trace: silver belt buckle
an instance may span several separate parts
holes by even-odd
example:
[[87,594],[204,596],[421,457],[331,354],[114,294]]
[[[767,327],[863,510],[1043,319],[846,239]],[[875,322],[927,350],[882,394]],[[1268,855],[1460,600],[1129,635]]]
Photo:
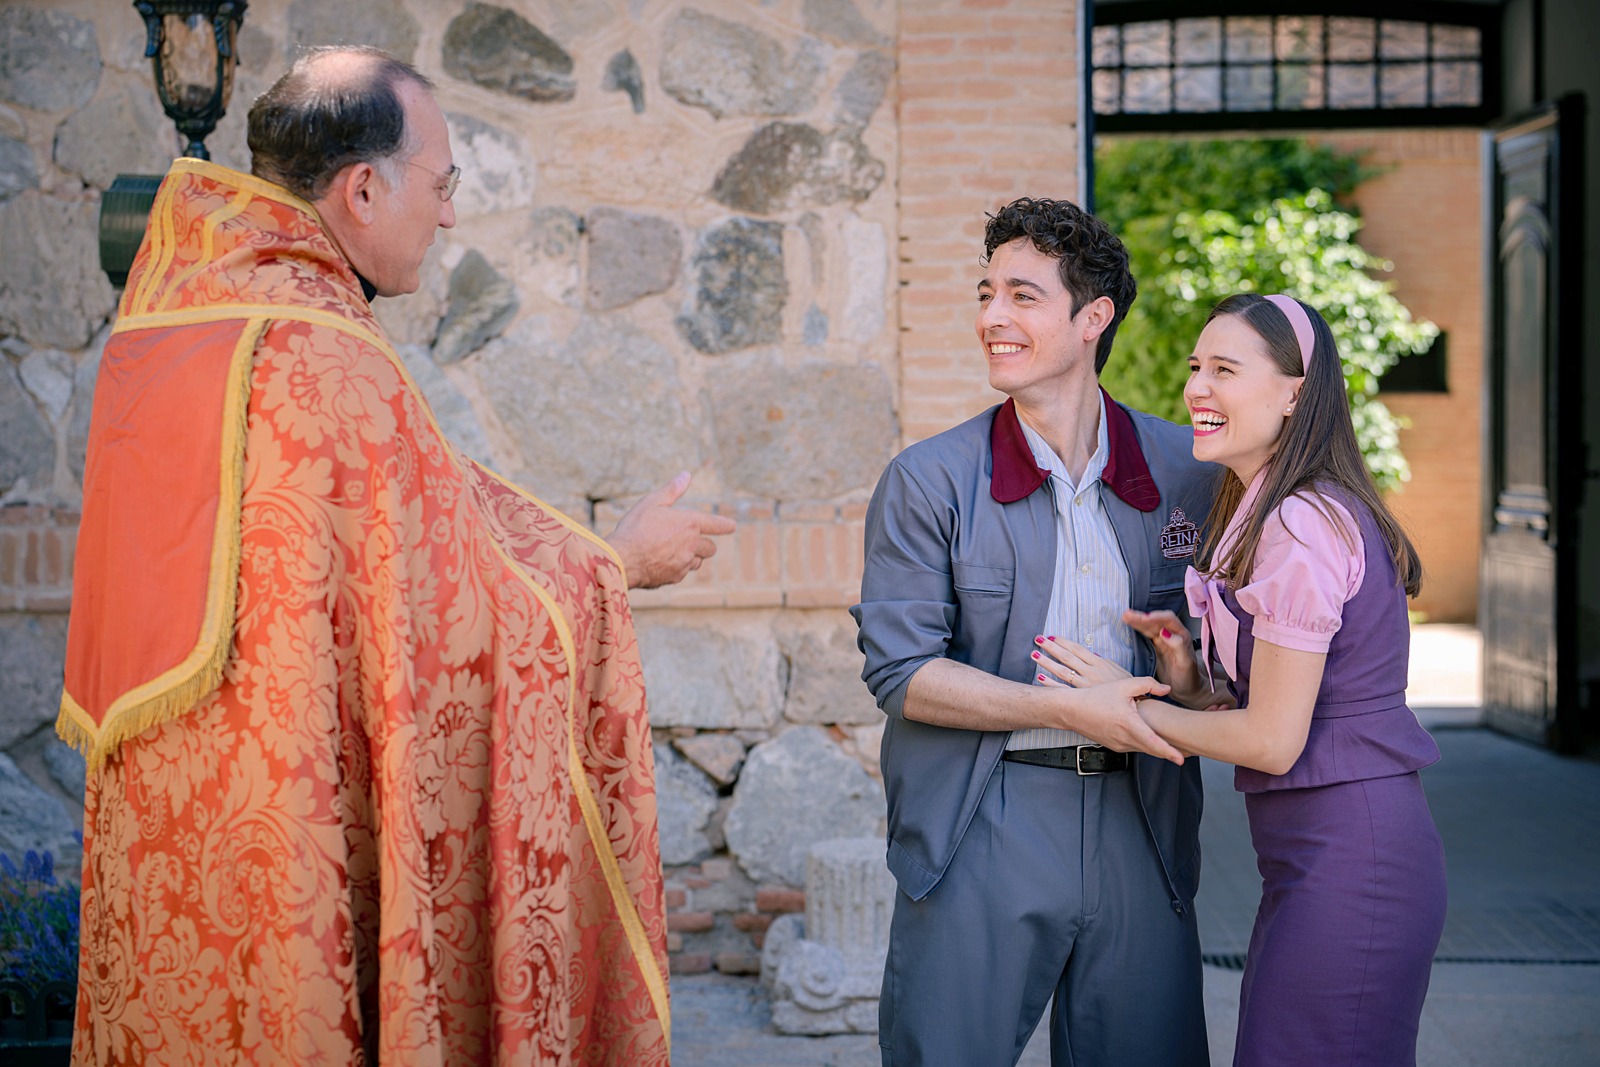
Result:
[[1075,771],[1080,776],[1099,776],[1108,773],[1104,770],[1090,771],[1084,769],[1082,765],[1083,754],[1086,749],[1096,746],[1080,745],[1075,747]]

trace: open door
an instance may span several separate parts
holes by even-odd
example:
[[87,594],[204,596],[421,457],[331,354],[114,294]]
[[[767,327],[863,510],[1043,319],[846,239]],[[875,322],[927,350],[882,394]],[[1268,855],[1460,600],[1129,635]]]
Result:
[[1581,357],[1576,287],[1581,234],[1574,209],[1581,192],[1581,154],[1562,141],[1581,128],[1569,100],[1506,124],[1487,135],[1488,321],[1485,390],[1484,537],[1481,570],[1479,624],[1483,637],[1483,698],[1488,725],[1566,751],[1578,746],[1576,664],[1578,495],[1583,487],[1582,448],[1562,447],[1563,436],[1578,440],[1581,414]]

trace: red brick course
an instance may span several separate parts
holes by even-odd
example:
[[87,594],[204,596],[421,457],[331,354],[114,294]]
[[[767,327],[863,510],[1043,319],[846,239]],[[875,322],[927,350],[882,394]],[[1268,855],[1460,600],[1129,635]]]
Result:
[[79,515],[73,510],[33,505],[0,506],[0,611],[41,612],[47,613],[64,612],[70,607],[71,581]]
[[757,890],[756,905],[758,911],[779,914],[803,912],[805,907],[805,894],[803,890],[784,888],[763,888]]

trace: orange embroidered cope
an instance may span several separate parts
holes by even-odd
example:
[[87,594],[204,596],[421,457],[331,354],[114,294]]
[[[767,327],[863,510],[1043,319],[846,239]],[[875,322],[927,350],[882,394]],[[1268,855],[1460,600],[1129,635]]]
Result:
[[74,1063],[666,1064],[668,1032],[664,908],[650,746],[639,657],[620,562],[596,536],[460,455],[444,438],[311,206],[274,185],[194,159],[179,159],[161,188],[101,366],[94,402],[59,732],[88,754],[81,954]]

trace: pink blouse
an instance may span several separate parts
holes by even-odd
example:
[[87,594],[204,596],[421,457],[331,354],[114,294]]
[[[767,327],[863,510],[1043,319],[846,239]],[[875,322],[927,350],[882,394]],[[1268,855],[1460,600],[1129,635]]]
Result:
[[[1341,624],[1344,604],[1360,590],[1365,574],[1365,549],[1359,526],[1343,505],[1323,495],[1313,501],[1297,494],[1286,499],[1265,521],[1249,583],[1234,591],[1240,606],[1254,617],[1254,638],[1296,650],[1325,654]],[[1223,602],[1223,583],[1189,567],[1184,581],[1190,612],[1201,624],[1202,658],[1210,683],[1212,651],[1230,678],[1238,679],[1237,646],[1239,623]],[[1216,560],[1236,537],[1262,487],[1263,475],[1257,474],[1220,539]]]

